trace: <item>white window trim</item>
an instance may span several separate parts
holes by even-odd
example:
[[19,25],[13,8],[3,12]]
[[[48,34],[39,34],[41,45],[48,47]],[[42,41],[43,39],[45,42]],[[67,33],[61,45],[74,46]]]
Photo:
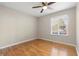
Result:
[[[52,31],[53,33],[52,28],[52,19],[56,18],[54,17],[52,17],[51,20],[51,35],[62,36],[68,36],[69,34],[68,27],[69,27],[68,23],[69,25],[69,15],[65,14],[68,18],[68,19],[67,23],[68,21],[66,32],[67,30],[67,34],[61,34],[63,35],[59,34],[59,32],[58,30],[58,34],[53,34]],[[57,17],[61,17],[65,15],[59,15],[61,16],[57,16]]]

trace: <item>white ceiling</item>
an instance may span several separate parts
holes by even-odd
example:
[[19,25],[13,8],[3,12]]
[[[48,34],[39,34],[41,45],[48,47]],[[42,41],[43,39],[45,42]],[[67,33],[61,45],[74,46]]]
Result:
[[13,9],[26,13],[31,15],[34,16],[38,17],[49,14],[60,11],[66,9],[71,8],[75,6],[76,6],[76,2],[56,2],[56,3],[49,6],[50,7],[53,9],[49,9],[45,10],[42,14],[41,12],[40,14],[41,8],[32,9],[33,6],[41,5],[41,3],[39,2],[0,2],[0,4]]

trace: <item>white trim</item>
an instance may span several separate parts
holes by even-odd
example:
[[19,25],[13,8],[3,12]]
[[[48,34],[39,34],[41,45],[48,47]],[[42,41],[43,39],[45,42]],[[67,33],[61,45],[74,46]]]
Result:
[[76,47],[77,54],[79,57],[79,51],[78,47]]
[[79,55],[78,52],[78,48],[76,46],[77,55]]
[[[1,47],[0,48],[1,49],[9,47],[20,44],[26,42],[31,41],[37,39],[37,38],[33,38],[31,39],[30,39],[18,42],[14,43],[12,43],[12,44]],[[76,45],[68,43],[56,41],[44,38],[39,38],[40,39],[50,41],[63,44],[68,45],[70,45],[76,47]],[[76,50],[78,51],[77,47]]]
[[68,45],[76,47],[76,45],[64,42],[56,41],[44,38],[38,38],[41,39],[49,41],[58,43]]
[[31,41],[36,39],[37,38],[34,38],[30,39],[26,39],[26,40],[14,43],[12,43],[12,44],[1,47],[0,48],[1,49],[3,49],[9,47],[20,44],[26,42]]

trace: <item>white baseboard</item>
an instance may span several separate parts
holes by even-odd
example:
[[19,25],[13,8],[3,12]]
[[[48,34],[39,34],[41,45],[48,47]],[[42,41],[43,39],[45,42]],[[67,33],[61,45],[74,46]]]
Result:
[[79,57],[79,51],[77,47],[76,48],[77,54]]
[[41,39],[49,41],[58,43],[68,45],[76,47],[76,45],[64,42],[56,41],[44,38],[38,38]]
[[[20,44],[26,42],[37,39],[38,38],[33,38],[31,39],[30,39],[18,42],[14,43],[12,43],[12,44],[1,47],[0,48],[1,49],[9,47]],[[39,38],[40,39],[49,41],[59,43],[67,45],[70,45],[76,47],[74,44],[71,44],[63,42],[55,41],[44,38]]]
[[3,49],[9,47],[20,44],[26,42],[31,41],[37,39],[35,38],[31,38],[33,39],[29,39],[22,41],[10,44],[11,45],[5,45],[7,46],[0,47],[0,49]]

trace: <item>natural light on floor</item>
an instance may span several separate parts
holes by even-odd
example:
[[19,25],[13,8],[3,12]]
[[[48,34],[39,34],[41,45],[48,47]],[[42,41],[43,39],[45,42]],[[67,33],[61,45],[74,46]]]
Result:
[[67,49],[61,48],[52,48],[52,52],[51,55],[54,56],[67,56]]

